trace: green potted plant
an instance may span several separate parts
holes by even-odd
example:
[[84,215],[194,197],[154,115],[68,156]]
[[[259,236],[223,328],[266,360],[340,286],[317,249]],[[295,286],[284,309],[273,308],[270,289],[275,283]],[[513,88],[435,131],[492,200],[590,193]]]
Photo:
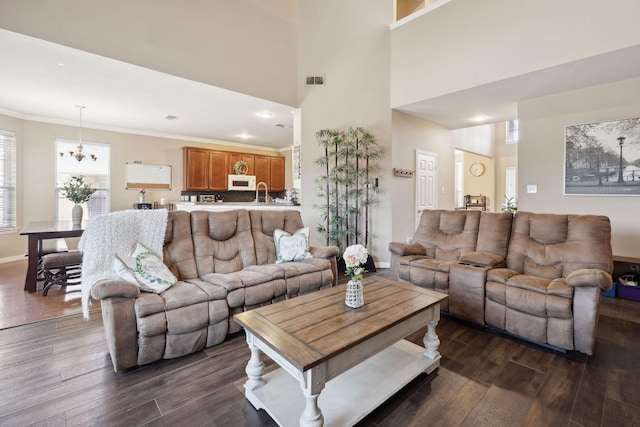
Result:
[[[369,209],[376,202],[379,191],[376,179],[371,178],[380,170],[376,162],[382,158],[383,152],[373,136],[362,128],[358,127],[345,130],[336,130],[326,129],[318,131],[316,135],[318,142],[324,149],[324,156],[317,159],[314,163],[323,169],[324,173],[315,180],[318,190],[318,196],[325,201],[321,204],[315,204],[315,208],[320,209],[324,223],[318,225],[316,230],[326,237],[327,244],[339,246],[341,255],[351,244],[362,244],[365,248],[369,248],[370,238]],[[376,271],[370,258],[366,267],[368,271]]]
[[507,197],[505,194],[505,201],[501,206],[501,210],[504,212],[508,212],[515,213],[517,210],[517,205],[513,198],[514,197]]
[[82,220],[83,212],[81,204],[87,202],[95,192],[95,189],[91,188],[89,184],[85,183],[83,177],[79,176],[74,176],[63,185],[63,195],[69,200],[75,204],[72,210],[72,225],[80,225]]

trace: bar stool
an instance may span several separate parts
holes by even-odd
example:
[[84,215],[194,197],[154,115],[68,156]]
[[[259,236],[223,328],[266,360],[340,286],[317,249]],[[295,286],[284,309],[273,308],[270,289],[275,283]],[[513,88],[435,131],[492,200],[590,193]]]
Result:
[[60,252],[48,254],[42,257],[42,267],[44,279],[43,290],[43,296],[46,296],[50,288],[55,285],[59,285],[65,287],[69,285],[80,284],[82,257],[82,253],[78,251],[71,251],[69,252]]

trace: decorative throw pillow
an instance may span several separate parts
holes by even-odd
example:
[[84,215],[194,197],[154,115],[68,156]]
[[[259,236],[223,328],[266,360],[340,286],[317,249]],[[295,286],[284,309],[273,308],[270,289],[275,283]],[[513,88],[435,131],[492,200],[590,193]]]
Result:
[[307,227],[297,231],[292,235],[280,229],[276,229],[274,232],[274,242],[276,250],[276,263],[283,263],[293,261],[300,261],[312,257],[308,250],[309,248],[309,228]]
[[138,242],[133,252],[127,255],[122,255],[116,254],[114,260],[114,268],[117,274],[123,279],[138,286],[143,291],[157,293],[162,293],[177,282],[177,279],[157,255]]

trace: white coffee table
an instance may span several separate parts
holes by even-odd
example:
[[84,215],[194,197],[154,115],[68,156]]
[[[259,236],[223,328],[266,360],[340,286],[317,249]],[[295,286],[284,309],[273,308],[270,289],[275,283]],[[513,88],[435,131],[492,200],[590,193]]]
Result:
[[[236,315],[235,319],[245,329],[251,356],[246,368],[248,379],[244,385],[245,395],[255,408],[264,410],[281,426],[350,426],[363,418],[422,372],[430,373],[439,366],[440,355],[437,350],[440,343],[435,330],[440,317],[439,303],[448,296],[408,284],[376,277],[363,280],[365,306],[355,309],[344,306],[345,284]],[[402,339],[427,325],[427,332],[424,339],[425,348]],[[265,375],[261,352],[272,358],[281,368]]]

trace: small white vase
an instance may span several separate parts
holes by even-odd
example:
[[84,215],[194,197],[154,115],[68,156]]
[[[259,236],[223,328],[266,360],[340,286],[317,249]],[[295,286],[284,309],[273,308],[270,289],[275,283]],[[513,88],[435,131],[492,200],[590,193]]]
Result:
[[355,281],[351,280],[347,283],[345,303],[348,307],[356,308],[360,307],[364,305],[363,288],[361,281]]
[[145,196],[144,194],[140,194],[139,197],[139,203],[145,203]]
[[83,214],[83,209],[81,205],[77,204],[76,203],[72,209],[72,225],[81,225]]

